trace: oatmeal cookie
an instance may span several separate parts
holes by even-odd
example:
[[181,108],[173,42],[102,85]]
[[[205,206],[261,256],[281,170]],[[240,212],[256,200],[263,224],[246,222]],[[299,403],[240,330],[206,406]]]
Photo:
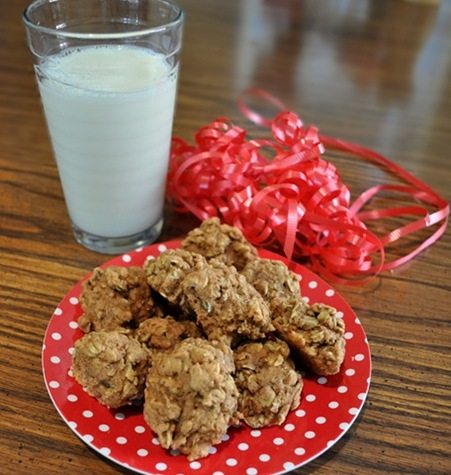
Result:
[[118,331],[105,332],[101,331],[88,333],[75,343],[75,350],[73,355],[72,370],[75,378],[87,391],[90,395],[96,398],[103,404],[111,408],[116,408],[142,399],[148,367],[148,353],[139,342]]
[[187,274],[197,269],[201,269],[207,265],[207,262],[203,256],[181,249],[167,251],[163,253],[155,259],[149,260],[144,264],[144,268],[147,278],[148,284],[157,292],[171,303],[179,305],[183,299],[181,284]]
[[341,319],[337,318],[335,309],[321,304],[308,305],[301,298],[298,280],[295,274],[290,271],[285,264],[279,261],[263,259],[256,259],[246,265],[242,273],[253,286],[257,289],[269,306],[272,316],[272,321],[280,337],[296,350],[305,365],[314,372],[320,375],[327,375],[336,374],[339,370],[344,358],[345,347],[344,332],[344,323]]
[[250,261],[257,257],[257,251],[244,237],[241,231],[234,227],[220,223],[219,218],[211,218],[206,220],[197,228],[188,233],[187,237],[182,242],[182,248],[202,255],[208,260],[215,258],[220,260],[227,265],[234,265],[239,271]]
[[277,260],[265,259],[258,258],[248,262],[241,272],[246,278],[257,290],[268,304],[272,311],[276,309],[280,301],[282,301],[294,296],[300,297],[300,289],[298,276],[289,270],[287,266],[282,262]]
[[194,322],[188,321],[177,321],[170,316],[163,318],[151,318],[141,323],[135,334],[135,338],[146,346],[150,350],[167,350],[173,348],[176,344],[184,339],[191,337],[201,337],[201,332]]
[[96,268],[92,276],[84,283],[81,298],[81,305],[84,312],[78,322],[81,329],[86,333],[93,331],[104,331],[115,330],[121,327],[137,326],[140,322],[152,316],[160,314],[160,310],[152,298],[151,291],[146,280],[145,272],[140,267],[128,267],[112,266],[105,269]]
[[195,314],[197,320],[210,340],[215,340],[225,336],[231,341],[240,336],[252,339],[262,338],[267,333],[274,330],[270,316],[269,309],[259,294],[233,266],[229,267],[213,259],[209,263],[201,256],[182,249],[178,249],[161,254],[158,259],[146,262],[146,270],[149,284],[157,292],[161,294],[171,302],[177,304],[187,312]]
[[148,374],[145,393],[144,414],[145,420],[157,435],[162,446],[167,449],[177,449],[188,456],[188,460],[194,460],[208,455],[209,447],[219,443],[234,419],[237,407],[238,393],[232,375],[234,368],[232,352],[226,347],[217,348],[206,340],[189,338],[177,344],[171,351],[156,353],[153,364]]
[[233,266],[229,267],[213,259],[209,265],[188,274],[181,284],[186,302],[193,310],[197,317],[197,320],[210,340],[215,340],[226,336],[231,343],[239,337],[245,337],[255,340],[263,337],[269,332],[274,330],[271,320],[269,309],[260,295]]
[[289,356],[290,351],[287,344],[279,340],[261,342],[254,342],[240,346],[234,353],[234,358],[236,369],[235,381],[240,394],[238,408],[245,422],[252,428],[259,428],[271,425],[281,425],[285,420],[289,411],[294,409],[299,405],[301,392],[303,384],[301,375],[296,372],[294,365]]
[[329,306],[317,303],[310,306],[298,299],[292,299],[278,307],[277,317],[273,321],[278,333],[291,347],[295,349],[306,366],[319,375],[332,375],[339,372],[345,354],[344,323],[342,319],[337,317],[336,310]]

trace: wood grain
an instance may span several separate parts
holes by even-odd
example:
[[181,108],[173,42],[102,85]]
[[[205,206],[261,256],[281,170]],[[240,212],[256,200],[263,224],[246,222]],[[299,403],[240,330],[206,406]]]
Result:
[[[198,127],[222,114],[244,124],[235,105],[238,93],[247,86],[260,86],[280,97],[309,122],[319,125],[324,133],[359,142],[386,154],[450,199],[451,176],[449,157],[451,126],[451,2],[444,0],[435,7],[400,1],[339,0],[334,2],[250,0],[222,2],[184,0],[186,23],[175,133],[189,140]],[[46,393],[41,374],[40,354],[43,335],[52,310],[70,287],[89,270],[107,258],[78,246],[73,240],[41,108],[20,16],[27,0],[0,1],[0,442],[1,474],[102,474],[127,473],[91,451],[71,433],[54,409]],[[451,234],[447,232],[440,242],[400,270],[384,274],[365,287],[339,289],[358,314],[368,334],[373,357],[373,379],[366,407],[347,435],[327,453],[295,473],[340,474],[451,474],[450,297]],[[355,194],[385,178],[382,173],[338,154],[329,154]],[[180,236],[196,224],[196,220],[168,208],[162,241]],[[251,125],[253,133],[263,134]]]

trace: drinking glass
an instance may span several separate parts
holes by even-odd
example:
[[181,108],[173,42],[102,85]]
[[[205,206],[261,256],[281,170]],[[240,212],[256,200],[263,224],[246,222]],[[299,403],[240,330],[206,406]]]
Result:
[[182,41],[183,11],[173,0],[36,0],[24,11],[23,18],[51,141],[68,211],[76,241],[92,250],[112,254],[120,253],[155,241],[162,230],[165,185],[170,148],[180,50]]

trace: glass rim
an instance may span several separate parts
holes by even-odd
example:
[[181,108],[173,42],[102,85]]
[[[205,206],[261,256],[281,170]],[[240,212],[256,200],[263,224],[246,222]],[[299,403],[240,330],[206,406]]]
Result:
[[26,26],[40,32],[60,36],[65,38],[78,39],[118,39],[145,36],[154,33],[159,33],[172,28],[183,22],[184,13],[182,8],[173,0],[158,0],[158,1],[172,6],[177,9],[177,14],[174,20],[171,21],[158,26],[150,27],[144,27],[143,29],[126,32],[102,33],[85,33],[73,31],[65,31],[61,29],[39,25],[32,21],[29,14],[34,7],[40,6],[49,0],[34,0],[23,10],[22,19]]

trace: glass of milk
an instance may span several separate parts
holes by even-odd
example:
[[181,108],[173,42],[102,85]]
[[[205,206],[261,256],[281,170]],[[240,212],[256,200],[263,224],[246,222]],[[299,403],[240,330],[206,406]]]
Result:
[[155,241],[162,229],[165,185],[170,147],[184,12],[171,0],[35,0],[25,11],[23,17],[47,123],[67,207],[76,240],[87,248],[109,254],[120,253]]

